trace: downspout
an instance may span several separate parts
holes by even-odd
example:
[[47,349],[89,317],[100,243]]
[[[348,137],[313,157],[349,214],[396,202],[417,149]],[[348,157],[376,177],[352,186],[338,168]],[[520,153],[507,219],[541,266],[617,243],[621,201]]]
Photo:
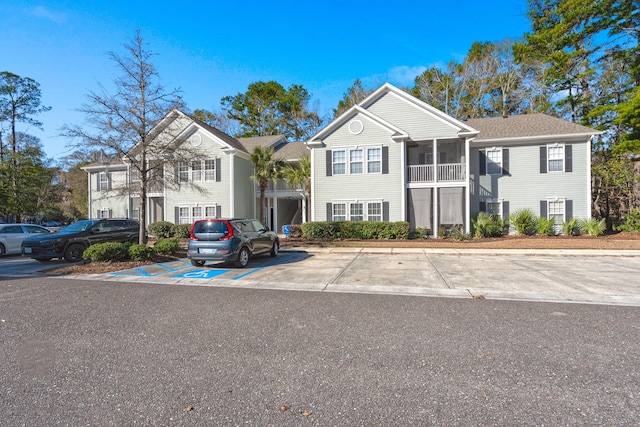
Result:
[[439,202],[438,193],[439,189],[438,182],[438,171],[439,165],[437,153],[437,139],[433,138],[433,146],[432,150],[433,154],[434,178],[433,205],[433,235],[436,240],[439,236],[438,230],[439,218],[439,208],[438,204]]
[[407,175],[406,152],[406,140],[401,140],[401,163],[402,167],[401,178],[401,216],[402,220],[408,222],[407,213],[406,198],[407,190],[406,186],[407,184]]
[[587,156],[588,160],[587,165],[587,214],[586,216],[587,220],[590,220],[592,216],[592,190],[591,173],[592,151],[592,142],[596,135],[592,135],[589,139],[588,143],[587,152]]
[[315,221],[315,199],[316,195],[315,182],[315,171],[314,173],[315,167],[315,149],[311,149],[311,154],[310,152],[311,160],[311,174],[310,178],[311,182],[311,194],[309,198],[309,209],[311,209],[311,222]]
[[229,160],[230,166],[229,164],[230,178],[230,196],[229,198],[230,202],[230,206],[229,217],[234,219],[235,215],[235,172],[234,167],[235,161],[235,156],[233,152],[229,155]]
[[92,175],[90,171],[87,171],[88,175],[88,219],[92,219],[92,218],[91,214],[93,210],[92,203],[91,181],[91,179]]

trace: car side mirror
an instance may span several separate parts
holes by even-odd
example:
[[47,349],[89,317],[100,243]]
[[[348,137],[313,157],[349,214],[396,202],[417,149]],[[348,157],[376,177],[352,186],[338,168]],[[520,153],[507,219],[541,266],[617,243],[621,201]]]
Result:
[[92,228],[91,231],[93,233],[99,233],[102,231],[99,228],[95,227],[96,228]]

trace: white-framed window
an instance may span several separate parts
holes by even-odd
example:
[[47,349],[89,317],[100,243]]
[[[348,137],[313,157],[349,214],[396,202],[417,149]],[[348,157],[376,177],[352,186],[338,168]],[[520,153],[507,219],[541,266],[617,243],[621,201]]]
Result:
[[373,148],[367,148],[367,173],[381,173],[382,169],[382,151],[381,147],[377,147]]
[[202,214],[203,208],[200,206],[195,206],[193,207],[192,208],[192,222],[198,219],[202,219],[203,218]]
[[501,175],[503,170],[502,163],[503,158],[502,155],[502,148],[488,148],[486,151],[486,173],[489,175]]
[[380,202],[368,202],[367,205],[367,220],[370,221],[382,221],[383,218],[382,213],[382,203]]
[[350,203],[350,212],[349,217],[350,221],[363,221],[364,219],[364,203],[358,202],[354,202],[356,203]]
[[486,213],[497,216],[497,217],[502,218],[502,200],[487,200],[486,205]]
[[548,199],[547,202],[547,218],[554,221],[556,227],[561,227],[563,223],[565,216],[565,199]]
[[140,171],[136,168],[135,167],[131,167],[130,170],[130,180],[132,183],[141,181],[141,175]]
[[186,162],[180,162],[178,168],[178,174],[179,182],[188,182],[189,180],[189,164]]
[[364,158],[363,149],[350,149],[349,152],[349,168],[350,174],[361,174],[365,171],[363,169],[364,167]]
[[111,218],[111,209],[109,208],[102,208],[97,211],[97,218],[100,219]]
[[207,181],[215,181],[216,177],[216,170],[215,172],[216,163],[216,159],[209,159],[202,161],[180,162],[178,166],[178,178],[179,182],[195,182],[204,180]]
[[564,144],[555,144],[547,146],[547,168],[548,172],[564,172],[565,154],[565,149]]
[[346,150],[334,150],[332,153],[332,161],[333,175],[337,175],[346,174]]
[[382,173],[382,147],[370,147],[368,148],[362,148],[340,149],[332,150],[332,154],[331,158],[332,164],[332,175],[378,173]]
[[201,161],[194,161],[191,163],[192,175],[192,181],[202,181],[202,168],[203,166]]
[[190,207],[186,206],[180,206],[178,209],[179,216],[178,219],[178,223],[181,224],[186,224],[191,223],[190,211]]
[[97,191],[103,191],[108,190],[110,189],[109,174],[106,172],[100,172],[98,173],[97,186]]
[[383,221],[383,205],[381,201],[344,201],[332,203],[332,221]]
[[332,220],[335,221],[344,221],[347,219],[346,210],[346,203],[334,203],[333,206],[333,213]]
[[216,216],[216,206],[205,206],[205,217],[208,218],[215,218]]
[[215,181],[216,177],[216,173],[215,169],[216,161],[213,159],[208,159],[204,161],[205,181]]

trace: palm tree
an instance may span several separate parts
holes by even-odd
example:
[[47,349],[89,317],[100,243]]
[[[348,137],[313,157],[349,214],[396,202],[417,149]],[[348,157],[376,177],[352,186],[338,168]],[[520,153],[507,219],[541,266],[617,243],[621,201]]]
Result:
[[298,167],[289,165],[285,168],[284,173],[285,178],[290,186],[300,186],[304,185],[305,190],[306,216],[305,220],[308,222],[310,219],[310,211],[308,203],[310,199],[311,187],[311,161],[309,155],[305,155],[299,159]]
[[276,182],[278,178],[282,177],[283,170],[286,165],[286,161],[279,159],[275,159],[274,155],[274,151],[272,147],[256,147],[251,155],[251,160],[254,166],[254,174],[250,177],[258,184],[260,191],[260,218],[262,223],[266,226],[266,207],[265,192],[269,182],[270,181]]

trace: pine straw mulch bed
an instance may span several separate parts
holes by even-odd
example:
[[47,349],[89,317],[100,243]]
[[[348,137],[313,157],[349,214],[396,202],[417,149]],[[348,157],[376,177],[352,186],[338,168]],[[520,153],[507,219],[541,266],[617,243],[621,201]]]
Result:
[[[494,238],[484,238],[459,241],[451,238],[443,239],[385,240],[310,240],[299,238],[281,238],[281,249],[292,249],[342,247],[391,248],[428,248],[467,249],[553,249],[576,250],[640,250],[640,234],[617,233],[594,237],[585,235],[577,236],[516,236],[512,235]],[[186,251],[181,251],[171,256],[157,256],[148,261],[129,261],[98,263],[84,262],[53,267],[45,272],[52,275],[85,274],[97,274],[134,268],[155,263],[168,262],[186,258]],[[186,247],[188,240],[181,241],[181,247]]]

